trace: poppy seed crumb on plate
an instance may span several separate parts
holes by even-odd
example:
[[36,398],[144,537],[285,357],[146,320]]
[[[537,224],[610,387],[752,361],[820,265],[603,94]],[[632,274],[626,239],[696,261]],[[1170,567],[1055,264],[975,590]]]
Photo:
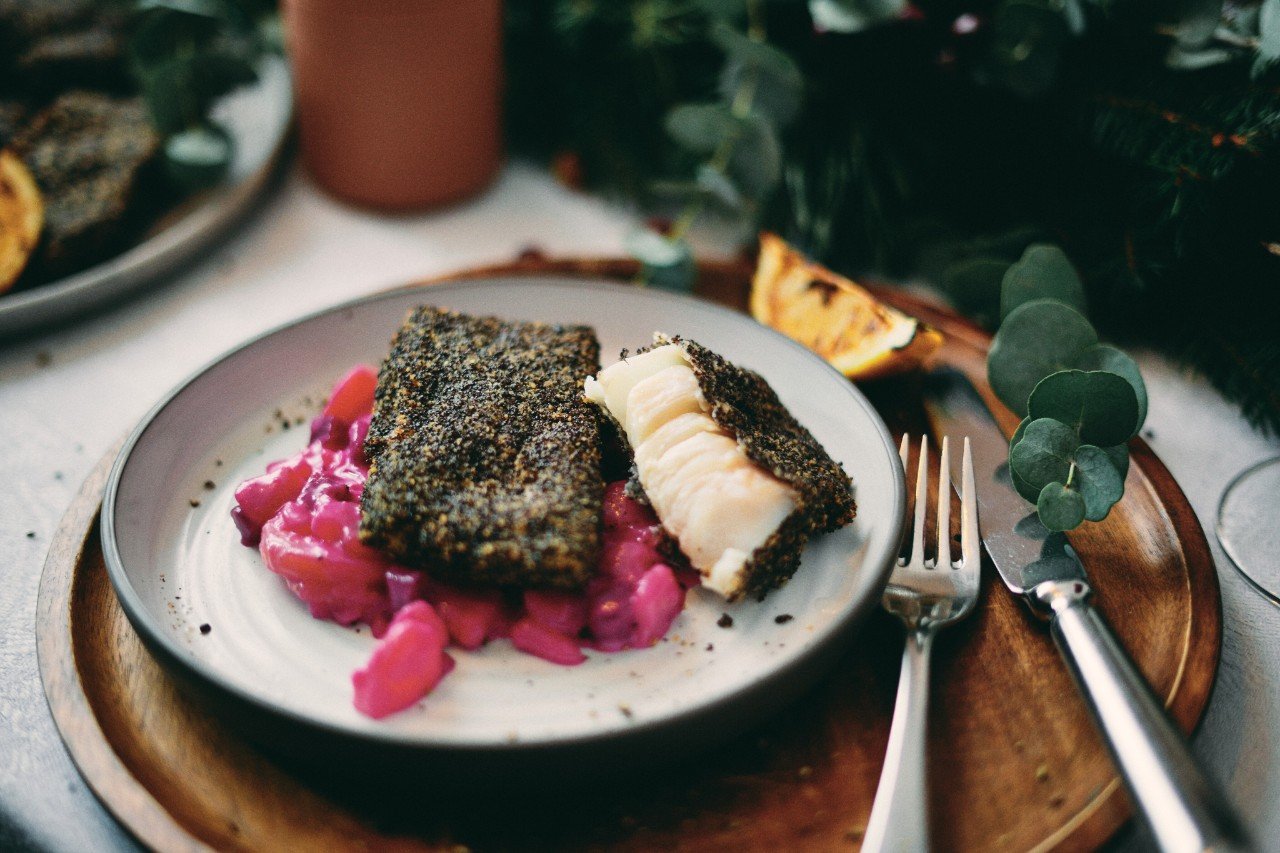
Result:
[[784,624],[793,620],[794,617],[790,614],[781,614],[776,616],[774,620],[775,624]]
[[723,613],[716,623],[718,627],[725,628],[729,628],[733,626],[734,622],[733,618],[727,613]]
[[207,635],[211,632],[212,628],[210,624],[204,623],[199,626],[199,630],[202,635]]

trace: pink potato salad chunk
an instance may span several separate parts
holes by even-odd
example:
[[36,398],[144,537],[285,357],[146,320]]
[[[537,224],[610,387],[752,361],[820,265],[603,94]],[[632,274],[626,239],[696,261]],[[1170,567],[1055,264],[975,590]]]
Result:
[[263,474],[240,483],[231,514],[244,545],[257,548],[265,564],[316,617],[344,625],[367,624],[379,641],[367,663],[352,675],[355,708],[375,720],[411,707],[428,695],[455,666],[447,647],[474,651],[495,640],[509,640],[516,649],[558,665],[573,666],[587,661],[584,649],[607,653],[650,647],[661,639],[684,607],[686,589],[699,584],[696,572],[663,558],[661,529],[652,509],[627,495],[624,481],[607,484],[602,517],[602,545],[596,573],[584,592],[457,588],[430,577],[430,570],[398,566],[359,540],[360,500],[369,469],[362,450],[372,414],[377,377],[373,368],[358,365],[337,382],[321,414],[312,421],[309,443],[294,456],[268,464]]

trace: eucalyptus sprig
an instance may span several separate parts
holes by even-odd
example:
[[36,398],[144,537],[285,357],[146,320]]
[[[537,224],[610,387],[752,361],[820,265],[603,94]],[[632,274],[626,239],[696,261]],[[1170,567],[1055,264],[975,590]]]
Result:
[[[803,97],[803,74],[790,56],[766,42],[762,0],[700,0],[698,4],[707,18],[707,38],[725,54],[716,101],[676,104],[666,115],[664,125],[668,136],[684,151],[700,159],[690,180],[660,182],[655,191],[684,200],[682,211],[664,236],[651,231],[636,233],[629,242],[630,251],[642,262],[644,278],[651,284],[669,289],[689,289],[693,276],[692,255],[685,238],[692,223],[707,210],[714,210],[753,225],[758,218],[760,207],[781,180],[784,157],[779,132],[798,115]],[[738,27],[745,18],[745,30]]]
[[1099,342],[1097,332],[1085,317],[1084,290],[1073,267],[1058,247],[1039,244],[1030,246],[1019,261],[1006,269],[1001,286],[1001,323],[988,356],[988,378],[996,396],[1023,419],[1011,440],[1009,464],[1013,484],[1023,497],[1036,504],[1040,519],[1052,531],[1070,530],[1086,520],[1101,521],[1122,496],[1128,465],[1128,441],[1139,432],[1147,413],[1147,391],[1136,362],[1121,350]]
[[267,50],[274,48],[274,4],[266,0],[133,0],[128,54],[130,67],[150,110],[153,124],[165,138],[164,155],[168,173],[180,186],[195,190],[219,180],[231,162],[234,148],[230,134],[209,116],[212,106],[219,98],[237,88],[257,81],[256,64]]

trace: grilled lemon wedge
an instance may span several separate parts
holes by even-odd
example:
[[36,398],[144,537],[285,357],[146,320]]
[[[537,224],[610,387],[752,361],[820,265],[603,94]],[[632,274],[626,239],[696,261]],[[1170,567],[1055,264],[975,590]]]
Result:
[[9,150],[0,150],[0,294],[9,289],[21,274],[37,244],[43,223],[44,208],[41,194],[32,176],[20,159]]
[[814,263],[777,236],[766,232],[761,234],[759,258],[751,290],[750,309],[754,318],[811,348],[852,380],[872,379],[916,369],[928,363],[944,341],[941,333],[909,316],[876,300],[869,292],[852,281]]

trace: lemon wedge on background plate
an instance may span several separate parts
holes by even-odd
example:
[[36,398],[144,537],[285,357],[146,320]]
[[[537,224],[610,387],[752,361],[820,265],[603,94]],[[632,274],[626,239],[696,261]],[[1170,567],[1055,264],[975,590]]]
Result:
[[43,200],[35,181],[22,161],[10,151],[0,149],[0,294],[10,288],[21,274],[37,244],[43,222]]
[[860,380],[871,379],[914,370],[928,363],[943,343],[943,334],[918,320],[879,301],[861,286],[811,261],[773,233],[761,233],[759,257],[750,295],[750,312],[757,321],[783,333],[813,350],[851,379]]

